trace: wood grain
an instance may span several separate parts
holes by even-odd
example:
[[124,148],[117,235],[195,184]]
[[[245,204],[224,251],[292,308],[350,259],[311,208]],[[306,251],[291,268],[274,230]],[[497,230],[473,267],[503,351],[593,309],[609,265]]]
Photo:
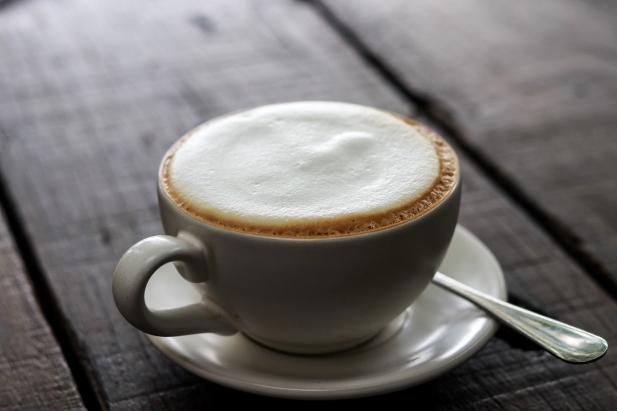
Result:
[[598,276],[609,276],[614,290],[617,283],[617,146],[617,34],[615,27],[617,8],[614,2],[599,0],[500,1],[468,0],[463,1],[387,0],[376,4],[369,0],[355,0],[344,2],[324,0],[330,9],[395,75],[405,88],[426,101],[428,110],[453,128],[466,145],[499,170],[508,182],[513,183],[512,192],[521,192],[526,202],[540,214],[539,218],[587,268]]
[[33,289],[27,279],[22,262],[17,253],[10,234],[7,229],[3,214],[0,209],[0,411],[19,410],[84,410],[73,379],[62,354],[60,348],[42,314],[33,293]]
[[[0,93],[1,166],[40,263],[74,335],[74,347],[98,389],[101,408],[116,410],[226,409],[246,405],[285,409],[366,405],[392,407],[401,402],[436,409],[609,409],[617,407],[614,380],[617,375],[616,355],[611,350],[601,362],[578,367],[568,366],[504,331],[471,361],[431,383],[395,394],[345,403],[307,403],[278,400],[236,392],[197,378],[166,359],[119,315],[111,297],[111,279],[116,263],[127,248],[144,237],[161,233],[155,194],[157,167],[164,152],[183,132],[216,115],[254,105],[284,101],[316,99],[349,101],[407,113],[415,109],[366,65],[309,5],[300,2],[212,1],[207,3],[147,1],[86,3],[75,0],[51,2],[32,0],[10,3],[0,12]],[[464,188],[462,222],[485,241],[503,264],[514,299],[603,336],[612,344],[617,343],[617,306],[467,160],[463,158]]]

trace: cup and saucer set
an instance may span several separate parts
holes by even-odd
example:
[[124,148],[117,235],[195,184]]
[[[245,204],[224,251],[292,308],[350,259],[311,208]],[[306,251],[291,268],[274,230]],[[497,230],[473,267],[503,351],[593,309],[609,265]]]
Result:
[[[223,116],[205,123],[185,135],[166,153],[159,170],[158,194],[160,213],[165,234],[147,238],[132,246],[119,260],[112,283],[113,298],[121,314],[171,360],[200,377],[225,386],[265,396],[308,400],[345,399],[383,394],[422,384],[447,372],[475,355],[495,333],[498,324],[486,312],[531,339],[558,358],[569,363],[589,363],[602,357],[608,349],[606,339],[504,302],[507,294],[502,270],[487,246],[457,222],[462,188],[457,156],[445,140],[423,125],[393,113],[345,103],[321,102],[298,102],[259,107]],[[401,203],[412,191],[417,196]],[[385,212],[382,204],[392,204]]]
[[[293,399],[345,399],[384,394],[421,384],[442,375],[469,359],[485,345],[497,330],[497,323],[488,315],[467,301],[430,283],[423,293],[407,310],[388,325],[376,336],[359,346],[339,353],[320,355],[294,355],[267,348],[241,333],[230,336],[222,336],[208,333],[174,337],[147,336],[151,342],[173,361],[189,371],[210,381],[239,390],[262,395]],[[506,286],[500,266],[488,248],[468,230],[458,224],[448,251],[439,271],[461,282],[498,299],[506,300]],[[145,301],[150,308],[167,308],[200,301],[201,295],[188,282],[184,281],[172,264],[166,264],[153,275],[146,288]]]
[[[497,299],[506,299],[506,287],[500,266],[489,250],[472,233],[457,224],[461,193],[460,169],[456,155],[447,142],[425,126],[396,114],[346,103],[298,102],[258,107],[214,119],[185,134],[165,155],[159,171],[158,198],[165,235],[146,238],[127,251],[117,266],[112,285],[114,300],[121,314],[169,358],[192,373],[219,384],[256,394],[293,399],[340,399],[378,395],[417,385],[442,375],[470,358],[487,343],[498,327],[494,320],[470,303],[430,283],[437,271]],[[375,205],[391,202],[399,208],[371,213]],[[416,192],[413,202],[400,205],[410,192]]]

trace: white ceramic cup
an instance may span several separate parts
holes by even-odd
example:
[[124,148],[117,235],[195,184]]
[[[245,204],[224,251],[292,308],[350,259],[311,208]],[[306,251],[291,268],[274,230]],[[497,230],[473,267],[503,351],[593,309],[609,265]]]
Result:
[[[163,336],[175,336],[209,332],[226,335],[242,332],[264,345],[290,353],[319,354],[348,349],[370,339],[406,309],[426,288],[445,255],[456,226],[459,210],[461,186],[459,172],[454,189],[431,210],[410,221],[384,229],[352,235],[326,238],[284,238],[240,232],[207,224],[186,214],[169,200],[162,187],[160,176],[158,190],[160,211],[166,235],[154,236],[141,241],[129,249],[120,260],[113,279],[113,295],[119,311],[133,326],[148,334]],[[154,310],[146,306],[144,294],[148,281],[157,269],[168,262],[174,262],[182,276],[199,290],[203,297],[202,302],[177,308]]]

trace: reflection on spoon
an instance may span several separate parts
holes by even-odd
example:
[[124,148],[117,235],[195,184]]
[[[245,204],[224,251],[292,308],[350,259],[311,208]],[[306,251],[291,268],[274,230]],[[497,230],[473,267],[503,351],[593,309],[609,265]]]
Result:
[[608,345],[605,339],[577,328],[510,304],[487,295],[471,288],[439,272],[432,278],[434,283],[468,300],[484,310],[500,322],[510,327],[524,335],[558,358],[569,363],[578,364],[588,363],[599,359],[607,352]]

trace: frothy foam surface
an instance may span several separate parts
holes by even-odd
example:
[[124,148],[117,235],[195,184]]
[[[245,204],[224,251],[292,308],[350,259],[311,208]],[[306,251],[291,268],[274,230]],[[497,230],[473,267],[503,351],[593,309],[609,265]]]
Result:
[[217,118],[198,127],[182,139],[170,150],[162,168],[163,186],[168,197],[185,212],[202,221],[234,229],[270,235],[301,236],[341,235],[352,234],[400,223],[414,217],[430,208],[451,190],[458,172],[455,155],[444,141],[426,128],[389,113],[367,107],[343,103],[321,102],[299,102],[265,106]]

